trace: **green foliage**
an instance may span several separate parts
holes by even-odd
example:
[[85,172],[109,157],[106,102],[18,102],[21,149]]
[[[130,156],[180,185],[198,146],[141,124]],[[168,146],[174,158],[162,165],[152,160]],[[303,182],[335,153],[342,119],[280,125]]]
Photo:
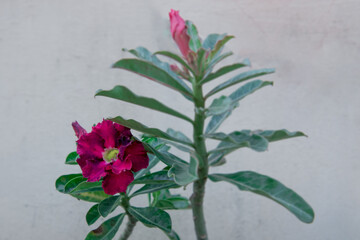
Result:
[[86,221],[89,226],[95,223],[101,216],[98,210],[98,208],[99,204],[96,204],[92,206],[89,210],[86,215]]
[[174,183],[174,182],[173,178],[168,176],[168,171],[163,171],[165,170],[161,171],[160,171],[149,174],[142,177],[138,178],[131,183],[134,184],[159,184],[170,183]]
[[123,221],[125,214],[123,213],[109,219],[100,225],[97,229],[93,230],[86,236],[85,240],[112,240],[115,235]]
[[260,135],[254,134],[249,130],[243,130],[241,131],[235,131],[229,134],[219,133],[215,133],[206,135],[207,138],[213,138],[211,139],[221,140],[220,144],[215,149],[210,151],[210,153],[219,153],[228,154],[235,150],[243,147],[247,147],[259,152],[266,151],[268,146],[268,142],[265,137]]
[[152,227],[156,227],[166,232],[171,232],[172,226],[171,219],[168,213],[158,208],[154,207],[150,207],[142,208],[134,207],[130,206],[128,210],[131,215],[135,217],[138,221],[142,222],[145,226]]
[[210,52],[209,56],[208,57],[209,62],[215,57],[219,56],[225,44],[235,36],[231,36],[224,34],[211,34],[204,40],[203,47],[203,48],[209,50]]
[[[122,50],[128,51],[134,55],[135,56],[150,63],[163,70],[166,74],[170,75],[172,79],[177,83],[174,84],[178,85],[182,85],[181,86],[182,89],[187,91],[187,93],[182,93],[183,96],[187,99],[191,101],[193,96],[188,94],[191,93],[191,90],[183,81],[178,75],[171,70],[170,64],[163,62],[160,60],[153,54],[150,51],[143,47],[138,47],[135,49],[128,50],[124,49]],[[160,81],[159,83],[163,84],[165,84]]]
[[300,221],[307,223],[311,223],[314,219],[314,214],[313,210],[307,202],[296,193],[292,190],[288,188],[278,181],[274,179],[264,175],[255,172],[247,171],[228,174],[213,174],[209,175],[209,179],[215,182],[221,181],[225,181],[235,185],[241,190],[245,191],[249,191],[266,197],[278,203],[283,206],[296,216]]
[[70,193],[75,194],[87,192],[98,192],[103,190],[102,187],[102,182],[80,182],[76,187],[72,189]]
[[147,149],[147,150],[151,152],[170,168],[168,172],[168,176],[172,176],[174,179],[175,183],[179,184],[180,185],[186,185],[196,180],[197,178],[197,169],[198,165],[197,161],[193,158],[192,157],[190,163],[188,163],[174,155],[168,152],[162,152],[158,151],[149,145],[144,144],[144,145]]
[[107,90],[98,90],[95,96],[103,96],[112,98],[120,100],[148,108],[174,116],[182,119],[187,121],[191,123],[193,122],[190,118],[168,107],[155,99],[146,97],[139,96],[135,94],[130,90],[127,88],[123,86],[116,86],[111,90],[105,91]]
[[76,160],[79,158],[79,154],[78,156],[77,152],[71,152],[71,154],[70,152],[66,158],[65,163],[65,164],[72,165],[77,165],[77,164]]
[[181,186],[175,183],[163,183],[161,184],[147,184],[130,195],[130,197],[134,197],[138,195],[150,193],[156,192],[163,189],[178,188]]
[[275,70],[273,69],[262,69],[258,70],[251,70],[240,74],[222,83],[213,89],[207,94],[206,94],[205,98],[207,98],[215,94],[216,93],[225,89],[236,84],[243,82],[250,79],[275,72]]
[[217,112],[219,113],[214,115],[208,124],[205,132],[208,134],[213,132],[217,130],[220,126],[232,112],[235,108],[239,106],[239,101],[263,87],[268,86],[273,84],[272,82],[257,80],[249,82],[240,87],[232,93],[227,97],[222,96],[221,98],[215,99],[210,107],[214,105],[217,101],[217,105],[224,105],[223,109]]
[[120,200],[120,196],[119,195],[115,195],[105,199],[99,203],[98,208],[98,212],[99,212],[101,216],[105,217],[107,216],[115,210],[119,205]]
[[176,195],[172,195],[168,189],[166,189],[159,191],[155,192],[152,194],[153,198],[152,204],[150,205],[160,208],[164,210],[170,210],[189,209],[190,207],[190,203],[188,199],[187,198],[177,194]]
[[151,135],[161,138],[163,138],[172,141],[181,143],[189,146],[193,146],[194,145],[190,142],[175,138],[164,132],[158,129],[154,128],[150,128],[132,119],[126,120],[124,119],[120,116],[118,116],[118,117],[110,119],[111,120],[122,125],[135,130]]
[[146,77],[159,83],[175,90],[185,95],[189,98],[192,98],[192,94],[190,90],[185,85],[180,82],[175,78],[168,72],[149,62],[143,60],[137,59],[122,59],[113,65],[114,68],[119,68],[127,70],[141,75]]
[[78,193],[70,193],[70,195],[80,200],[86,201],[89,202],[96,202],[96,203],[100,202],[105,199],[111,196],[107,194],[102,190],[99,191],[84,192]]
[[82,177],[82,174],[70,174],[66,175],[63,175],[58,178],[55,183],[56,190],[57,190],[62,193],[65,193],[65,187],[67,183],[73,179],[80,177]]
[[159,52],[155,52],[154,55],[160,55],[168,57],[178,62],[179,63],[188,70],[193,73],[194,76],[195,74],[195,73],[191,67],[186,63],[187,62],[183,60],[183,58],[176,54],[168,51],[157,51]]
[[250,66],[250,61],[247,59],[246,58],[243,62],[230,65],[225,66],[216,71],[216,72],[208,74],[208,75],[199,83],[204,84],[222,76],[233,71],[243,67]]
[[258,130],[253,132],[264,137],[270,142],[288,139],[291,138],[303,136],[307,136],[302,132],[298,131],[294,132],[289,132],[289,131],[285,129],[280,129],[282,130],[264,130],[266,131]]
[[186,21],[187,31],[187,32],[190,37],[190,39],[189,46],[192,51],[197,52],[200,47],[201,47],[201,43],[196,26],[190,21]]

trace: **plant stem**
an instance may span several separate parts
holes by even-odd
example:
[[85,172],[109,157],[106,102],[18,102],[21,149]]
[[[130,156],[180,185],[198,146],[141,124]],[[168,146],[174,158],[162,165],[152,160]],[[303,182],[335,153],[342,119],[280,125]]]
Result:
[[193,84],[194,97],[195,107],[195,117],[193,133],[194,143],[196,154],[199,162],[198,171],[198,180],[194,182],[193,189],[193,193],[191,197],[192,209],[196,235],[198,240],[208,240],[208,238],[203,208],[203,201],[205,193],[205,185],[207,180],[208,172],[208,165],[207,152],[205,142],[203,135],[205,118],[204,107],[205,109],[205,102],[202,91],[202,86],[197,82],[199,81],[194,81]]
[[128,214],[127,217],[128,215],[128,221],[126,227],[124,231],[120,237],[119,240],[127,240],[131,234],[136,224],[137,220],[132,216]]
[[131,234],[136,224],[137,220],[130,214],[129,215],[128,208],[130,207],[129,198],[125,193],[120,193],[121,197],[120,201],[120,205],[122,206],[125,211],[127,216],[128,216],[128,221],[126,227],[124,231],[120,237],[119,240],[127,240]]

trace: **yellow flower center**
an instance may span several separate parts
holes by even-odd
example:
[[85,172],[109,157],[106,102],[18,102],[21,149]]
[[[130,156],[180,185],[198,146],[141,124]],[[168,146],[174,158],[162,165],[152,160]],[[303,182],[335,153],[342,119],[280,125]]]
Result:
[[111,148],[109,149],[105,149],[104,153],[103,154],[103,159],[107,162],[111,162],[117,159],[117,156],[119,152],[119,150],[115,148]]

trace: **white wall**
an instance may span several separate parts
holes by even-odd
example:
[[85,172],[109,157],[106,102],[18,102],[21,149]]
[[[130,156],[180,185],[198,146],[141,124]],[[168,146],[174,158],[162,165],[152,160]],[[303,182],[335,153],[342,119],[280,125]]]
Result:
[[[226,32],[237,36],[227,46],[236,53],[228,63],[248,57],[252,60],[253,68],[275,67],[278,73],[262,79],[275,81],[275,86],[266,88],[243,100],[240,107],[220,130],[227,132],[233,129],[273,129],[284,128],[303,131],[310,136],[271,144],[268,152],[259,154],[247,149],[231,154],[226,165],[212,170],[212,172],[233,172],[237,170],[253,170],[275,177],[302,195],[315,208],[316,218],[312,225],[303,224],[279,205],[259,196],[237,190],[234,186],[224,183],[208,183],[205,204],[208,229],[211,239],[254,239],[299,240],[308,239],[335,240],[342,239],[353,240],[360,239],[359,225],[360,221],[359,159],[360,129],[360,78],[359,70],[360,56],[360,1],[352,0],[274,0],[270,1],[230,0],[165,1],[73,0],[50,1],[44,0],[0,0],[0,7],[0,159],[1,194],[0,199],[0,239],[53,239],[83,239],[92,228],[87,226],[84,217],[91,204],[80,202],[55,190],[54,181],[60,175],[79,171],[76,167],[63,165],[65,155],[75,149],[75,137],[70,125],[75,119],[88,128],[105,117],[118,115],[139,120],[147,125],[164,129],[172,127],[190,132],[188,124],[166,115],[106,98],[92,98],[98,88],[109,89],[118,84],[126,85],[136,93],[147,96],[155,95],[163,102],[191,116],[193,108],[182,96],[162,86],[127,72],[110,69],[111,64],[125,56],[121,49],[143,45],[154,51],[162,49],[177,51],[168,31],[168,12],[171,8],[180,9],[182,16],[195,22],[202,36],[215,32]],[[172,212],[174,229],[182,234],[182,239],[194,239],[191,212]],[[146,228],[138,224],[131,239],[166,239],[159,230]],[[134,204],[143,204],[142,200],[136,200]],[[190,194],[190,187],[185,194]]]

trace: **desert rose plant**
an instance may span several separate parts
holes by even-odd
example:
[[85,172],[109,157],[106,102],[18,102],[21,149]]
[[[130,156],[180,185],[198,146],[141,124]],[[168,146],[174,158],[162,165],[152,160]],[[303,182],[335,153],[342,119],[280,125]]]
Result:
[[[145,226],[159,228],[170,239],[180,239],[181,234],[175,233],[168,210],[192,209],[196,237],[200,240],[209,239],[206,227],[203,205],[206,184],[209,180],[215,183],[222,181],[235,185],[239,190],[252,192],[268,198],[282,205],[304,223],[311,223],[314,218],[314,212],[307,202],[292,190],[273,178],[251,171],[209,174],[209,169],[226,163],[225,157],[230,153],[244,147],[260,152],[267,150],[269,143],[294,137],[305,136],[301,131],[291,132],[284,129],[276,130],[243,130],[226,133],[216,131],[239,105],[239,101],[263,87],[272,85],[272,82],[252,79],[273,73],[275,69],[246,70],[221,83],[205,94],[202,86],[233,71],[249,67],[249,60],[215,68],[222,60],[232,55],[232,51],[223,53],[224,45],[234,37],[226,34],[211,34],[202,41],[194,24],[181,18],[178,11],[171,10],[169,14],[171,34],[182,55],[166,51],[152,53],[143,47],[125,50],[135,57],[122,59],[114,64],[114,68],[124,69],[157,82],[181,94],[195,106],[190,110],[193,114],[192,118],[152,98],[137,95],[125,86],[116,86],[110,90],[98,90],[95,96],[103,96],[138,105],[176,117],[188,122],[192,128],[193,134],[191,139],[180,131],[169,129],[165,132],[159,129],[148,127],[137,121],[131,119],[127,120],[119,116],[105,120],[93,126],[90,131],[85,130],[77,121],[72,124],[77,139],[76,150],[68,155],[65,164],[79,165],[82,172],[60,176],[56,181],[56,190],[81,200],[95,203],[86,214],[86,223],[91,225],[101,218],[107,218],[110,214],[115,215],[101,223],[99,227],[89,232],[85,240],[113,239],[126,216],[127,223],[119,239],[125,240],[129,238],[137,222],[142,222]],[[178,194],[171,193],[171,189],[179,188],[192,185],[193,192],[190,200]],[[145,196],[149,201],[148,207],[136,207],[131,204],[131,198]],[[209,99],[222,91],[245,82],[229,95],[216,98],[209,104]],[[189,160],[184,160],[168,151],[172,146],[189,154]],[[206,144],[207,139],[218,140],[218,146],[209,150]],[[167,57],[177,64],[170,64],[159,59],[158,56]],[[144,133],[141,137],[132,136],[131,129]],[[153,167],[161,163],[163,167],[161,171],[152,171]],[[209,119],[208,123],[205,127],[205,119]],[[122,208],[118,215],[114,213]]]

